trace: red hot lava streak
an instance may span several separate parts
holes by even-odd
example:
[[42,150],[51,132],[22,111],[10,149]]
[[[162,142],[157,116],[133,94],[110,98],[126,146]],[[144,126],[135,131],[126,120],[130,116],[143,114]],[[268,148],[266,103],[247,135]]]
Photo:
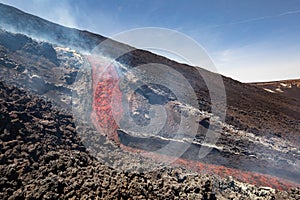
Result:
[[[105,135],[110,139],[119,144],[119,139],[117,133],[118,126],[114,118],[116,117],[120,117],[122,113],[122,94],[118,86],[119,78],[116,70],[112,63],[110,63],[106,60],[103,60],[98,57],[91,57],[87,57],[92,67],[93,75],[93,106],[92,119],[98,130],[101,130],[101,133]],[[112,105],[117,112],[113,115],[112,110]],[[114,101],[114,103],[111,102]]]
[[[139,153],[147,157],[158,160],[168,160],[165,155],[161,155],[143,151],[124,146],[120,143],[117,132],[118,126],[114,118],[120,118],[123,112],[122,105],[122,92],[119,87],[119,79],[117,71],[113,63],[109,63],[109,61],[98,57],[89,56],[88,59],[92,67],[93,75],[93,110],[91,118],[96,127],[100,130],[102,134],[106,135],[109,139],[114,141],[124,149],[128,151]],[[208,173],[213,173],[221,176],[222,177],[231,176],[238,180],[260,186],[267,186],[282,190],[288,189],[297,185],[297,184],[275,177],[268,175],[246,171],[215,165],[202,163],[200,162],[183,159],[178,159],[172,164],[176,166],[181,166],[195,171],[201,173],[205,172]],[[114,106],[114,110],[118,111],[114,116],[111,107]],[[112,98],[115,101],[112,103]]]

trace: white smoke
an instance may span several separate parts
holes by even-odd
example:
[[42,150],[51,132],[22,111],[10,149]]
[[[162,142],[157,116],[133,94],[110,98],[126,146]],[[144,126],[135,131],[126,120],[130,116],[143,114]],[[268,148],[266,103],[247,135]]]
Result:
[[0,0],[0,2],[17,8],[21,10],[32,14],[56,23],[66,26],[74,28],[78,28],[76,20],[76,15],[74,15],[72,6],[71,6],[70,2],[66,1],[60,1],[42,0],[44,1],[38,0],[29,0],[25,1],[19,0]]

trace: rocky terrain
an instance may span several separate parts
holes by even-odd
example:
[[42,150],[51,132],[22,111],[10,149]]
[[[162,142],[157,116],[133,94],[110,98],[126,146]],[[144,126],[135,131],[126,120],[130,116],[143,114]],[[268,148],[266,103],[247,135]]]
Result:
[[[237,181],[231,178],[223,179],[217,176],[196,174],[181,168],[164,167],[157,171],[146,173],[138,173],[115,170],[98,161],[87,152],[75,130],[75,126],[72,116],[68,115],[65,110],[57,109],[52,103],[31,95],[25,91],[14,87],[9,87],[1,81],[0,85],[1,133],[0,144],[1,148],[0,167],[0,199],[64,199],[68,198],[79,199],[184,199],[253,199],[257,198],[264,199],[296,199],[300,196],[299,189],[293,189],[287,192],[282,192],[266,187],[257,187]],[[106,145],[112,145],[108,141]]]
[[[224,121],[217,113],[211,113],[211,105],[210,92],[200,74],[204,74],[211,79],[216,89],[221,91],[222,87],[216,80],[218,75],[208,71],[175,62],[149,52],[133,48],[110,40],[106,45],[97,50],[101,52],[101,59],[93,57],[91,50],[106,38],[99,35],[60,26],[28,14],[11,7],[0,4],[0,36],[1,118],[0,122],[1,138],[1,187],[0,199],[31,198],[98,198],[135,199],[139,198],[162,199],[254,199],[299,199],[300,161],[300,114],[297,81],[254,84],[245,84],[222,76],[226,92],[227,109]],[[169,89],[158,84],[142,85],[130,96],[126,96],[142,79],[143,74],[128,73],[137,66],[148,63],[160,63],[176,70],[188,81],[196,95],[198,105],[190,105],[180,100]],[[128,131],[121,128],[111,119],[118,118],[125,125],[129,123],[129,117],[122,118],[122,112],[112,116],[112,108],[108,103],[116,85],[118,86],[116,102],[129,99],[129,116],[137,125],[146,126],[151,123],[149,108],[154,105],[159,105],[167,111],[167,123],[158,134],[152,135],[141,129],[137,131]],[[195,116],[198,129],[195,136],[183,134],[174,141],[173,137],[182,116]],[[176,145],[189,147],[180,156],[173,152],[154,153],[171,142]],[[206,133],[210,129],[220,136],[215,144],[204,142]],[[207,156],[199,159],[197,154],[200,148],[207,148],[211,150]],[[113,63],[107,72],[103,74],[103,59]],[[111,62],[112,57],[125,49],[131,51]],[[180,157],[170,164],[165,161],[173,157]],[[122,85],[117,83],[120,76],[125,80]],[[176,86],[176,81],[169,79]],[[124,111],[119,106],[117,110]]]
[[271,93],[274,93],[279,94],[293,98],[299,99],[300,97],[300,80],[298,79],[294,79],[296,80],[288,80],[278,81],[268,82],[252,83],[250,84],[261,88]]

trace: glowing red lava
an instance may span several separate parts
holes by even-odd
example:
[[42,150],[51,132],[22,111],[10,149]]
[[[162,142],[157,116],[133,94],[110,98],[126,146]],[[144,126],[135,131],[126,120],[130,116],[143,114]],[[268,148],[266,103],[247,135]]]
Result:
[[[125,150],[141,154],[143,156],[158,160],[168,160],[167,155],[161,155],[143,151],[124,146],[120,143],[117,132],[118,126],[114,118],[122,116],[123,109],[122,108],[122,93],[118,85],[119,81],[119,77],[114,65],[102,58],[89,56],[88,59],[92,67],[93,73],[93,110],[91,118],[98,129],[111,140],[115,141],[119,145]],[[173,159],[177,160],[171,165],[184,167],[200,173],[212,173],[224,177],[231,176],[240,181],[260,186],[267,186],[281,190],[290,189],[298,184],[268,175],[235,169],[217,165],[207,164],[195,161],[182,159]],[[112,105],[117,112],[114,116],[112,110]],[[114,93],[114,103],[112,104],[112,97]]]
[[[93,109],[92,116],[93,122],[101,132],[102,134],[106,135],[109,139],[113,140],[119,144],[119,139],[116,131],[119,128],[115,120],[116,117],[120,117],[122,113],[122,103],[121,105],[122,98],[122,94],[118,86],[118,75],[113,65],[107,61],[98,58],[94,58],[90,56],[88,59],[92,67],[93,73]],[[112,110],[112,105],[114,105],[117,112],[114,117]],[[111,103],[113,99],[115,103]]]

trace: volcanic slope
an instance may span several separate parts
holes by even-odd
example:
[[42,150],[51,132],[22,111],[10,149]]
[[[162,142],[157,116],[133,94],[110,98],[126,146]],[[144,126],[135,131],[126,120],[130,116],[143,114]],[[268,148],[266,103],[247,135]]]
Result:
[[[224,131],[218,145],[222,146],[225,151],[221,151],[224,163],[212,163],[222,165],[267,173],[294,181],[299,180],[299,138],[300,130],[299,125],[300,119],[299,100],[272,93],[249,84],[244,84],[223,76],[226,93],[228,107],[226,115],[226,122],[223,126]],[[71,106],[71,95],[76,77],[80,67],[85,61],[84,57],[82,52],[89,52],[106,38],[92,33],[64,27],[25,13],[14,8],[0,4],[0,21],[3,28],[32,36],[49,42],[39,42],[21,34],[13,34],[1,29],[0,45],[1,61],[1,78],[11,85],[16,85],[52,100],[56,104],[63,108],[70,110]],[[130,53],[124,55],[117,59],[120,64],[133,68],[141,64],[152,63],[160,63],[172,67],[182,74],[191,84],[199,100],[199,109],[206,112],[210,112],[210,101],[209,92],[198,70],[207,75],[213,81],[217,75],[205,70],[178,63],[146,51],[140,50],[109,40],[108,45],[101,49],[102,53],[108,57],[114,57],[115,53],[125,49],[130,49]],[[235,162],[228,162],[228,158],[232,159],[239,158],[236,162],[244,164],[233,166]],[[215,162],[212,155],[211,160],[204,161],[209,163]],[[207,123],[213,123],[212,117]],[[268,154],[273,156],[270,162]],[[216,85],[220,90],[223,85]],[[145,93],[150,91],[143,90],[141,94]],[[164,89],[160,88],[163,92],[167,93]],[[150,93],[156,93],[153,89]],[[268,170],[270,166],[272,170]]]

